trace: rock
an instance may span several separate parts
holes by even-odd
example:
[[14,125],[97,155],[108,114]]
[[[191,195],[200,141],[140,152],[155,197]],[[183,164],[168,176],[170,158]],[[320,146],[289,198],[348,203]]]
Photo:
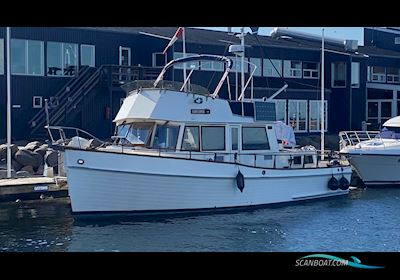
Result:
[[43,175],[44,169],[44,165],[43,164],[39,166],[36,170],[35,174],[38,175]]
[[29,171],[22,170],[20,172],[19,170],[16,174],[16,177],[21,178],[25,178],[30,177],[33,175],[28,172]]
[[18,162],[16,160],[12,159],[12,167],[15,172],[19,171],[23,166],[24,165],[22,165]]
[[14,158],[17,162],[24,166],[35,166],[36,164],[36,158],[31,154],[34,153],[29,150],[24,149],[20,149],[15,155]]
[[41,145],[38,149],[37,147],[36,151],[35,149],[34,152],[38,153],[42,155],[42,157],[44,157],[47,151],[48,147],[48,145],[46,144]]
[[41,154],[34,152],[31,153],[31,154],[34,158],[35,159],[35,163],[32,167],[37,170],[38,167],[44,163],[43,156]]
[[48,150],[46,154],[44,160],[45,158],[45,163],[50,167],[56,167],[58,164],[58,152],[53,150]]
[[89,142],[89,148],[93,149],[98,147],[102,145],[102,143],[96,139],[90,139]]
[[33,167],[29,165],[27,166],[22,167],[20,171],[18,172],[28,172],[30,177],[32,175],[35,173]]
[[28,150],[33,151],[40,147],[41,145],[42,144],[38,141],[34,141],[32,142],[31,142],[26,145],[25,144],[25,149]]
[[[6,159],[7,157],[7,144],[2,144],[4,145],[0,145],[0,160],[2,159]],[[18,146],[14,144],[11,144],[11,155],[13,158],[15,154],[18,150]]]

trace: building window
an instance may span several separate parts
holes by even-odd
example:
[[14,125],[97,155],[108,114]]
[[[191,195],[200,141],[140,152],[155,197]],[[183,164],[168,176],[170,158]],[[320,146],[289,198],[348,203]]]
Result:
[[341,88],[346,87],[346,63],[344,62],[333,62],[332,65],[331,72],[332,70],[332,87]]
[[83,45],[82,43],[81,48],[81,55],[80,57],[82,66],[86,66],[95,67],[95,46],[93,45]]
[[265,127],[242,127],[242,150],[269,150],[270,148],[268,140],[267,133]]
[[33,108],[42,108],[43,106],[42,102],[43,98],[42,96],[33,96]]
[[351,84],[352,88],[359,88],[360,86],[360,63],[358,62],[352,62],[351,65]]
[[49,42],[47,44],[47,76],[73,76],[76,74],[78,61],[78,44],[67,43]]
[[153,53],[152,56],[152,67],[164,67],[166,65],[167,61],[167,56],[162,53]]
[[286,124],[287,119],[286,117],[287,113],[286,106],[286,100],[274,100],[274,101],[276,105],[276,121],[280,121]]
[[[233,64],[232,67],[231,72],[236,72],[241,73],[241,57],[237,56],[239,57],[228,57],[232,60]],[[247,73],[248,73],[248,58],[244,58],[244,72]]]
[[44,67],[43,45],[42,41],[27,40],[15,39],[11,39],[11,74],[31,75],[42,76]]
[[0,38],[0,75],[3,75],[4,73],[4,39]]
[[201,70],[212,71],[224,71],[224,64],[223,62],[215,61],[208,61],[204,60],[206,61],[200,61],[201,66]]
[[302,76],[302,62],[300,61],[298,61],[284,60],[284,77],[291,78],[301,78]]
[[281,77],[282,75],[282,61],[280,60],[274,59],[268,60],[270,59],[263,59],[263,76],[270,77]]
[[202,151],[208,151],[225,150],[225,127],[221,126],[210,126],[208,127],[205,126],[201,127],[201,139]]
[[[199,61],[193,61],[189,62],[186,62],[186,69],[189,70],[193,69],[195,70],[199,70]],[[173,58],[175,59],[183,57],[183,53],[179,52],[174,52]],[[174,69],[183,69],[184,63],[174,64]],[[190,53],[186,53],[186,57],[188,57],[193,56],[198,54]]]
[[[319,100],[310,100],[309,103],[309,130],[310,132],[314,132],[321,131],[321,101]],[[327,119],[327,101],[324,101],[324,131],[327,131],[328,120]]]
[[373,66],[372,65],[370,72],[371,70],[371,81],[374,82],[380,82],[385,83],[386,81],[386,69],[385,67]]
[[308,79],[318,79],[319,77],[319,63],[313,62],[303,62],[303,78]]
[[399,77],[400,70],[399,68],[395,68],[389,67],[385,70],[387,71],[387,76],[386,74],[387,79],[387,83],[398,83],[400,82]]
[[289,100],[288,105],[288,111],[289,125],[292,127],[295,132],[306,132],[307,130],[307,100]]
[[186,126],[184,132],[184,133],[181,150],[192,151],[198,151],[200,150],[199,137],[199,127],[195,126]]
[[[255,64],[256,68],[254,74],[254,76],[261,76],[262,74],[262,66],[261,59],[259,58],[250,58],[250,63],[251,63]],[[254,68],[254,66],[250,64],[250,74],[253,70]]]

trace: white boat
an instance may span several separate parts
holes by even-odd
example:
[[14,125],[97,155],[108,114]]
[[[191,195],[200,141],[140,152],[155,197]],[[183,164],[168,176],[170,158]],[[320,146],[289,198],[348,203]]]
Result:
[[[239,101],[218,98],[218,94],[232,66],[232,61],[224,56],[199,55],[174,60],[166,65],[155,82],[137,81],[125,86],[128,95],[114,120],[117,128],[114,142],[93,149],[84,138],[76,138],[69,144],[63,139],[62,147],[65,151],[65,161],[70,199],[73,213],[185,211],[231,208],[300,201],[348,194],[348,188],[352,170],[349,165],[332,165],[320,161],[318,151],[310,147],[294,148],[285,147],[276,136],[276,123],[268,118],[275,115],[275,103],[256,101],[245,102],[242,95]],[[185,91],[190,74],[184,83],[162,81],[163,75],[174,64],[195,60],[208,60],[226,63],[226,69],[212,95],[203,87],[193,85]],[[64,127],[48,127],[50,132],[57,130],[64,136]]]
[[399,165],[400,161],[400,115],[385,122],[382,127],[381,131],[343,131],[339,133],[340,141],[340,153],[345,156],[354,168],[366,186],[371,186],[400,185],[400,179]]

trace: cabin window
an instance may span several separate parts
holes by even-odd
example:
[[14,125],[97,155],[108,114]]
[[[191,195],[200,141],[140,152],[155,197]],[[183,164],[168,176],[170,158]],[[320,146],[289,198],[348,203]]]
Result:
[[204,126],[200,129],[202,129],[201,137],[202,141],[202,150],[205,151],[225,150],[225,127],[221,126],[212,126],[208,127]]
[[192,151],[198,151],[200,150],[199,137],[199,127],[195,126],[187,126],[186,128],[185,126],[184,136],[183,138],[181,150]]
[[312,164],[313,162],[313,156],[311,155],[305,155],[304,158],[304,164]]
[[245,150],[270,150],[267,134],[265,127],[243,127],[242,130],[242,149]]
[[179,126],[163,125],[157,125],[154,137],[153,146],[153,148],[160,149],[166,149],[175,150],[177,142],[179,130]]
[[335,62],[331,64],[332,76],[331,78],[332,84],[331,86],[337,88],[346,87],[346,62]]
[[11,74],[36,75],[38,76],[43,75],[43,66],[44,62],[43,55],[43,41],[26,40],[16,39],[11,39]]

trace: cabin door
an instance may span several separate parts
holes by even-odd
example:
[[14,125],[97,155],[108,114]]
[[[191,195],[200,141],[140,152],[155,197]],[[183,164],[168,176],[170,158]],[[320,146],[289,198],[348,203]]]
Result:
[[124,47],[120,46],[119,49],[119,65],[121,66],[119,69],[119,80],[121,83],[125,83],[127,81],[131,80],[131,68],[130,70],[131,62],[131,49],[127,47]]

